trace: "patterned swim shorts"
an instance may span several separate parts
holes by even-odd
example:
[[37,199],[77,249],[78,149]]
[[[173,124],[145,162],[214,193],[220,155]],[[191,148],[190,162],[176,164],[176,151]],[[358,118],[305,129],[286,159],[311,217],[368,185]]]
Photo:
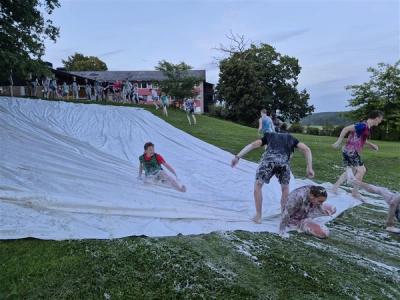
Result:
[[347,151],[345,150],[342,152],[343,156],[343,161],[344,165],[350,167],[354,167],[363,166],[364,164],[358,152],[356,151]]
[[257,181],[261,181],[268,184],[269,183],[271,178],[275,175],[278,179],[279,183],[285,185],[289,184],[290,180],[290,175],[291,171],[290,167],[288,163],[275,162],[271,161],[265,161],[263,160],[260,164],[256,172],[256,179]]

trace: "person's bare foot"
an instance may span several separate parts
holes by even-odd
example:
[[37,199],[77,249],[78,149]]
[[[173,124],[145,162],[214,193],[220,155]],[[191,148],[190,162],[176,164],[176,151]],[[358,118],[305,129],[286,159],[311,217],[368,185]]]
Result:
[[365,201],[363,197],[362,197],[360,193],[356,192],[355,194],[353,191],[351,195],[353,195],[351,196],[364,203],[365,203]]
[[397,228],[393,226],[389,226],[391,227],[386,227],[386,231],[393,233],[400,233],[400,228]]
[[253,222],[257,224],[261,224],[262,223],[261,220],[262,219],[261,215],[255,215],[252,219]]

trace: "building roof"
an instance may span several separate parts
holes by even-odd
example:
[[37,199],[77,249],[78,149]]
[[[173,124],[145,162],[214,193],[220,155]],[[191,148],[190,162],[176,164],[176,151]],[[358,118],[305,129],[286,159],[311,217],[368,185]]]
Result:
[[[88,78],[94,80],[113,82],[117,80],[142,81],[161,81],[166,79],[165,75],[160,71],[64,71],[71,74],[82,77]],[[200,80],[206,81],[206,74],[205,70],[190,70],[189,75],[200,79]]]

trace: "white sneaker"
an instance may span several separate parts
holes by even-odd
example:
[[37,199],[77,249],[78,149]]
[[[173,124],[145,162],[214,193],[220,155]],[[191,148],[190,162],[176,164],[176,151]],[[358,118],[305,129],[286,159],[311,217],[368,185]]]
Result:
[[389,226],[391,227],[386,227],[386,231],[393,233],[400,233],[400,228],[397,228],[393,226]]

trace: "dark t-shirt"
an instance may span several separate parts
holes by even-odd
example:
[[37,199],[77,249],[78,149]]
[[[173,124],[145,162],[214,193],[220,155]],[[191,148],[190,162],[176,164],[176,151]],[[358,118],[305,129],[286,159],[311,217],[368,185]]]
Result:
[[284,163],[288,163],[292,154],[297,146],[299,141],[291,135],[287,133],[273,133],[268,132],[264,134],[262,140],[262,146],[267,145],[267,149],[263,155],[262,160],[266,160],[276,162]]

